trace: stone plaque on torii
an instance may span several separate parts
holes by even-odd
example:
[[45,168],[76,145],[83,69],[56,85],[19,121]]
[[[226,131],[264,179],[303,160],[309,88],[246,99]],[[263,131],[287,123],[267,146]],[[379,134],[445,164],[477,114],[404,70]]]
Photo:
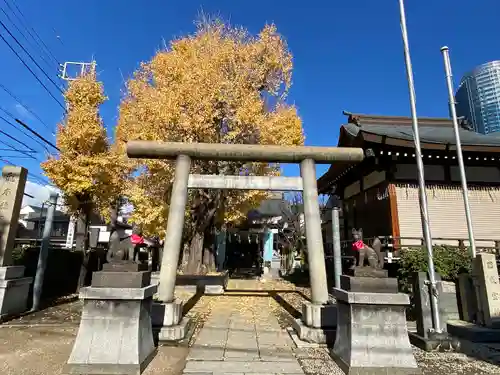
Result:
[[[307,248],[308,247],[312,301],[304,304],[303,322],[318,341],[326,341],[325,330],[334,327],[336,322],[336,308],[329,301],[317,187],[316,172],[316,164],[355,163],[364,160],[364,150],[357,148],[320,147],[233,144],[181,143],[173,142],[132,141],[127,144],[128,157],[145,159],[149,158],[177,160],[171,195],[159,284],[159,299],[162,303],[162,328],[160,332],[160,340],[177,340],[183,338],[186,321],[181,317],[182,301],[176,300],[174,293],[178,262],[180,254],[188,189],[197,188],[297,191],[303,191]],[[301,177],[200,175],[190,174],[191,160],[293,163],[300,163]]]

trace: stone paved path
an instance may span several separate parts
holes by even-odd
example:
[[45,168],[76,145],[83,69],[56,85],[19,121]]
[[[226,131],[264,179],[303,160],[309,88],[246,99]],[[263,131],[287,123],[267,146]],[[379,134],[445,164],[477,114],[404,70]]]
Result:
[[267,302],[267,298],[254,298],[246,300],[250,305],[237,301],[229,296],[221,298],[205,323],[189,353],[183,374],[190,374],[238,375],[249,374],[304,374],[292,350],[292,342],[286,331],[281,329],[276,318]]

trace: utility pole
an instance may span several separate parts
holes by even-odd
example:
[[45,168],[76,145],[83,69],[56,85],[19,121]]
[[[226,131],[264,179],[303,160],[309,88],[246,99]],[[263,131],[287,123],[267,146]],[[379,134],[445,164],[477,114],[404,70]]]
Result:
[[37,267],[33,289],[33,302],[32,311],[36,311],[39,310],[40,306],[43,284],[44,276],[47,265],[47,260],[52,229],[54,216],[55,214],[57,204],[58,194],[52,191],[50,194],[49,200],[43,233],[42,241],[40,249]]
[[409,94],[412,122],[412,126],[415,149],[415,155],[418,173],[418,178],[420,205],[422,228],[428,260],[428,271],[430,286],[430,298],[434,332],[438,333],[442,333],[441,325],[439,315],[438,294],[436,286],[435,270],[433,256],[432,238],[430,228],[428,208],[425,186],[424,167],[422,158],[416,106],[416,98],[411,59],[410,55],[404,4],[404,0],[399,0],[401,29],[403,42]]
[[[60,78],[67,81],[72,81],[77,79],[87,73],[95,73],[96,67],[96,61],[90,62],[65,62],[62,64],[60,64],[61,71]],[[73,71],[77,72],[75,76],[71,76],[69,72],[68,73],[69,67]]]
[[450,114],[452,118],[456,144],[457,159],[459,168],[461,181],[464,205],[468,232],[472,258],[476,258],[476,247],[474,235],[469,201],[468,196],[468,189],[466,175],[463,158],[459,129],[456,111],[452,77],[452,72],[449,54],[449,48],[445,45],[441,50],[443,57],[448,91],[449,99],[449,104]]
[[331,213],[332,215],[332,231],[333,249],[334,271],[334,282],[335,288],[341,289],[340,281],[342,272],[342,259],[340,239],[340,224],[339,217],[340,207],[340,203],[338,199],[335,198]]

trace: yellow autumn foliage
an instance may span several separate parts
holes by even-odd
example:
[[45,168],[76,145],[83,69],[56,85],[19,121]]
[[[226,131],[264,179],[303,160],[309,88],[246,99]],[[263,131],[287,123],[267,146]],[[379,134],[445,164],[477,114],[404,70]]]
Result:
[[[274,25],[266,25],[257,36],[252,36],[245,29],[231,27],[220,21],[199,23],[195,33],[172,41],[169,47],[156,53],[152,60],[141,65],[127,85],[126,94],[120,105],[116,137],[117,147],[123,152],[125,142],[132,140],[144,140],[190,142],[290,145],[302,145],[304,140],[301,120],[295,107],[287,104],[285,100],[292,81],[292,56],[285,41],[278,33]],[[132,221],[142,224],[146,231],[160,233],[164,230],[168,211],[168,198],[173,176],[173,163],[161,160],[134,160],[137,171],[128,189],[128,196],[134,207]],[[266,175],[279,173],[277,166],[260,163],[251,164],[195,161],[191,173],[238,175]],[[267,192],[256,192],[229,191],[224,198],[224,221],[228,222],[242,220],[250,208],[258,206],[267,196]]]
[[123,177],[122,156],[110,152],[110,147],[99,111],[99,107],[106,99],[102,83],[97,81],[95,73],[89,73],[73,81],[70,81],[67,89],[64,94],[67,105],[67,113],[62,123],[58,124],[56,137],[56,144],[60,151],[58,156],[49,158],[41,166],[47,177],[62,191],[67,207],[72,214],[79,214],[82,210],[95,208],[107,215],[110,204],[117,199],[120,193],[120,185],[119,180]]

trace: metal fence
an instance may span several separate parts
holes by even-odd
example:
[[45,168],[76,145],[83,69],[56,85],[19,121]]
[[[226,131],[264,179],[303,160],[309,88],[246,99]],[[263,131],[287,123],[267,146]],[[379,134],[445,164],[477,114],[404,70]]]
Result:
[[[425,246],[423,237],[405,237],[379,236],[382,243],[382,249],[386,254],[385,259],[386,263],[398,262],[400,252],[405,251],[411,251]],[[493,253],[500,257],[500,240],[490,239],[475,239],[476,251],[479,252]],[[441,238],[437,237],[433,239],[433,246],[447,246],[461,248],[467,250],[469,243],[469,239],[459,238]],[[341,242],[342,258],[352,258],[352,254],[351,247],[354,240],[345,240]],[[333,245],[329,243],[324,243],[326,260],[333,259]],[[370,246],[376,237],[366,238],[363,241]]]

